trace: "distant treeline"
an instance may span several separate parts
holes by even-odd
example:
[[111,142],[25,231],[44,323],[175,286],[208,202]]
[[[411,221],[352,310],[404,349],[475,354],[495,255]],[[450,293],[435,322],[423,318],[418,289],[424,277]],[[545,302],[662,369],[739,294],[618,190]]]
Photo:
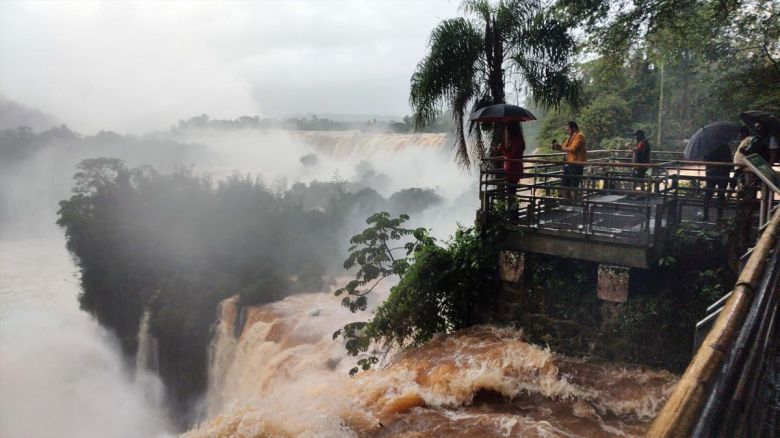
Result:
[[270,188],[257,179],[240,175],[216,182],[187,170],[161,174],[150,167],[128,168],[120,159],[88,159],[79,164],[72,197],[60,203],[58,224],[65,229],[67,244],[81,271],[81,306],[116,333],[126,356],[137,354],[139,325],[144,311],[150,311],[150,331],[159,341],[160,374],[178,418],[186,418],[192,402],[205,391],[207,380],[207,348],[219,301],[238,293],[241,304],[248,305],[278,300],[291,293],[324,290],[328,272],[337,268],[333,254],[341,254],[350,223],[379,209],[416,214],[442,200],[430,190],[406,189],[386,198],[356,182],[334,181]]
[[187,158],[193,153],[204,154],[203,148],[192,144],[182,143],[166,137],[149,135],[145,136],[122,135],[111,131],[101,131],[94,135],[82,135],[72,130],[66,124],[37,132],[31,128],[24,126],[16,128],[0,130],[0,167],[12,165],[29,158],[49,147],[55,145],[61,149],[63,153],[90,151],[86,156],[99,156],[105,154],[128,156],[133,155],[144,161],[186,162]]
[[[180,121],[176,126],[172,127],[172,131],[179,131],[191,129],[280,129],[298,131],[347,131],[407,133],[414,132],[413,121],[408,115],[399,121],[380,121],[373,119],[362,121],[339,121],[315,116],[299,118],[276,119],[272,118],[261,118],[257,116],[244,116],[231,120],[211,119],[207,114]],[[449,132],[451,125],[450,116],[443,115],[437,119],[437,123],[425,128],[422,132]]]
[[[211,119],[207,114],[186,119],[171,128],[171,132],[152,133],[139,136],[131,135],[123,135],[110,131],[101,131],[93,135],[82,135],[72,130],[66,125],[53,126],[47,129],[36,129],[29,126],[22,126],[0,129],[0,167],[13,164],[25,159],[54,144],[77,146],[81,148],[89,148],[100,153],[114,156],[118,154],[127,155],[127,150],[136,153],[140,151],[149,155],[160,155],[153,152],[159,150],[171,151],[171,155],[188,155],[184,149],[194,146],[178,142],[168,134],[194,129],[236,130],[241,129],[280,129],[296,131],[350,131],[393,133],[414,133],[414,124],[409,116],[403,117],[400,122],[371,120],[361,121],[338,121],[314,116],[306,118],[275,119],[245,116],[230,120]],[[450,115],[444,114],[432,125],[420,132],[449,132],[451,124]]]
[[0,130],[0,160],[6,164],[25,159],[41,150],[53,141],[74,141],[80,138],[78,134],[72,131],[67,126],[63,125],[37,133],[31,128],[25,126]]
[[563,140],[562,124],[567,120],[576,120],[585,134],[589,148],[624,149],[636,129],[644,129],[656,150],[681,149],[684,141],[703,125],[720,120],[739,121],[739,112],[750,110],[763,110],[780,114],[780,5],[778,1],[751,0],[730,1],[712,0],[670,2],[618,2],[610,0],[554,0],[552,10],[565,11],[565,17],[580,30],[583,48],[599,56],[577,66],[582,86],[582,105],[578,108],[561,107],[547,114],[537,140],[540,147],[548,149],[552,139]]

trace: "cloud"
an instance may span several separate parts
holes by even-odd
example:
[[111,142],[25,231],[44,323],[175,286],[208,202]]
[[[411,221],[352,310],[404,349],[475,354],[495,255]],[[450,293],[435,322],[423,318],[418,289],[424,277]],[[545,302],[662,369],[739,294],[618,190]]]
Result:
[[442,19],[456,15],[457,2],[268,1],[262,2],[182,2],[26,3],[6,2],[0,3],[0,94],[51,113],[82,132],[104,129],[135,132],[165,128],[181,119],[202,113],[228,118],[246,114],[273,116],[306,113],[335,113],[408,114],[408,80],[425,50],[430,30]]

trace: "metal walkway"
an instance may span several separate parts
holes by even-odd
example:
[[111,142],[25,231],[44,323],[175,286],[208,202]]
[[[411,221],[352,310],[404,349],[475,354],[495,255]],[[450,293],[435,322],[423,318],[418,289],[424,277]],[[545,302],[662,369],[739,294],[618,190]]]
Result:
[[[585,173],[579,178],[579,188],[563,187],[562,163],[552,154],[525,157],[525,176],[515,184],[508,183],[502,170],[491,170],[498,163],[484,165],[480,175],[481,205],[477,219],[489,225],[497,225],[505,229],[507,249],[527,251],[646,269],[665,253],[663,246],[668,232],[681,225],[694,223],[704,227],[713,226],[721,220],[735,219],[739,209],[760,210],[756,197],[740,197],[740,186],[734,185],[719,191],[707,188],[706,166],[734,168],[732,163],[708,163],[673,161],[658,155],[652,164],[629,164],[612,152],[594,151],[589,153],[595,160],[582,163]],[[648,177],[636,178],[632,172],[638,168],[646,168]],[[732,181],[726,176],[721,185]]]

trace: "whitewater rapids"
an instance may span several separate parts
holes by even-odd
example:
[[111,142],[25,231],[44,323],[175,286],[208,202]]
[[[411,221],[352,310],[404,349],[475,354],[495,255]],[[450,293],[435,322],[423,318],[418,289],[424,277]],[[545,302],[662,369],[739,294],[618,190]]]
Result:
[[678,380],[672,373],[616,364],[598,364],[566,357],[524,341],[520,330],[482,325],[437,338],[420,348],[404,352],[384,361],[382,368],[349,377],[348,372],[356,360],[346,355],[342,342],[332,340],[332,332],[356,317],[340,306],[333,294],[320,293],[293,296],[269,305],[237,309],[235,297],[221,303],[210,356],[208,403],[209,419],[184,437],[382,437],[389,436],[420,437],[448,436],[459,437],[641,436]]

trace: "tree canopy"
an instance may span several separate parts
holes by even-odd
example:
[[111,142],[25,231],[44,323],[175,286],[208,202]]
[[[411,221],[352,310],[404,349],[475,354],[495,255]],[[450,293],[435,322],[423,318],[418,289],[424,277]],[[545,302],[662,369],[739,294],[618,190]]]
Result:
[[[563,23],[545,10],[541,1],[502,0],[497,2],[485,0],[465,0],[460,7],[465,16],[443,20],[431,33],[428,54],[419,62],[411,80],[410,102],[413,107],[415,126],[420,129],[434,122],[445,104],[452,112],[457,161],[467,168],[475,159],[485,156],[486,152],[481,131],[472,125],[466,130],[464,120],[468,113],[483,106],[505,102],[505,90],[508,80],[527,89],[536,101],[547,107],[558,107],[563,101],[576,106],[581,91],[573,71],[574,40]],[[466,138],[472,134],[474,138],[469,143]]]
[[328,273],[339,272],[332,255],[343,248],[339,234],[348,234],[352,215],[365,215],[378,209],[420,212],[442,200],[432,190],[406,189],[386,198],[354,181],[297,183],[290,187],[269,187],[258,178],[236,175],[217,182],[186,169],[164,174],[148,166],[132,168],[116,158],[86,159],[78,165],[71,198],[61,202],[58,223],[65,230],[68,248],[80,268],[82,292],[79,298],[81,307],[116,334],[123,352],[129,357],[137,354],[139,325],[145,311],[149,313],[150,333],[159,341],[159,370],[175,410],[182,414],[206,388],[208,342],[219,301],[237,294],[240,307],[279,300],[293,293],[323,291]]

